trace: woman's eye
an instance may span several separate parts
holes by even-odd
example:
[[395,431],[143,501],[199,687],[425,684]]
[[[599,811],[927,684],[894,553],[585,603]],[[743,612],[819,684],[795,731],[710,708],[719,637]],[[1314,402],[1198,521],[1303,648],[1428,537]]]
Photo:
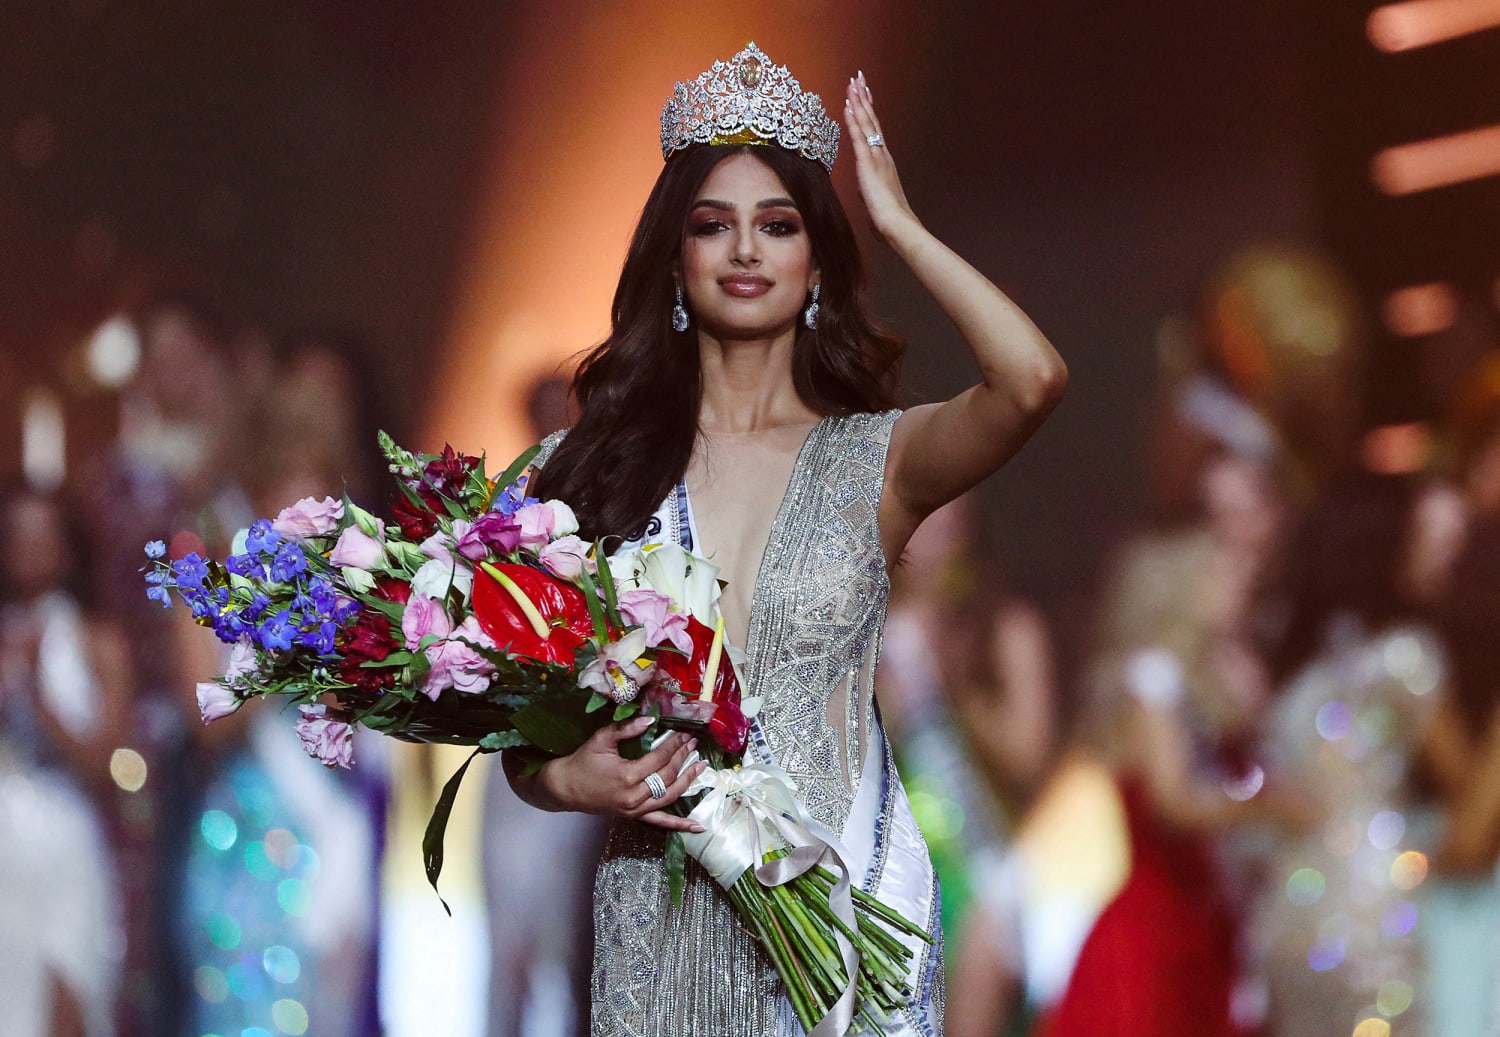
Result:
[[764,227],[765,231],[774,237],[784,237],[798,234],[801,228],[799,224],[792,220],[776,219],[767,222]]
[[693,236],[705,236],[714,234],[724,229],[725,225],[721,221],[715,220],[708,220],[694,224],[691,228],[691,232]]

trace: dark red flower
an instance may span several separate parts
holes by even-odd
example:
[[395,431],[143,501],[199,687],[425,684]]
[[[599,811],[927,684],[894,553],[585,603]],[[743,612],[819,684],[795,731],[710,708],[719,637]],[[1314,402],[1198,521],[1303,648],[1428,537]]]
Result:
[[462,491],[470,474],[478,468],[481,459],[468,455],[458,455],[451,444],[445,444],[441,456],[427,464],[423,471],[423,482],[432,489],[440,492],[449,491],[450,496]]
[[371,593],[373,596],[386,601],[404,604],[410,600],[411,588],[410,582],[389,576],[384,575],[376,577]]
[[339,673],[344,681],[370,693],[394,686],[397,667],[364,668],[363,663],[384,661],[392,651],[399,647],[389,620],[383,613],[369,608],[362,610],[354,623],[346,626],[339,632],[336,643],[341,655]]
[[579,588],[529,566],[514,564],[497,564],[493,567],[512,580],[536,607],[550,627],[546,638],[538,636],[511,594],[481,566],[476,571],[471,600],[473,611],[481,627],[500,649],[512,655],[549,663],[573,665],[577,647],[585,642],[594,630],[584,594]]
[[743,752],[747,742],[750,723],[740,709],[738,693],[731,699],[727,699],[717,702],[715,711],[707,726],[714,739],[728,752],[738,754]]
[[428,507],[419,508],[410,501],[405,494],[399,493],[392,499],[392,513],[402,531],[403,537],[415,543],[419,543],[434,533],[438,526],[438,520],[434,508],[439,505],[436,501],[426,502],[426,495],[419,492]]

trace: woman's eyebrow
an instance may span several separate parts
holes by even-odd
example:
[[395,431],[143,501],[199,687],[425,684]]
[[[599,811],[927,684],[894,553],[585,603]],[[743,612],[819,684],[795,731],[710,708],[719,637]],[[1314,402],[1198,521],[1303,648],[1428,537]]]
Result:
[[[733,203],[722,200],[705,198],[697,201],[693,204],[693,209],[706,208],[719,211],[732,212],[736,207]],[[775,197],[762,200],[756,203],[757,210],[763,210],[775,208],[797,208],[794,200],[788,197]]]

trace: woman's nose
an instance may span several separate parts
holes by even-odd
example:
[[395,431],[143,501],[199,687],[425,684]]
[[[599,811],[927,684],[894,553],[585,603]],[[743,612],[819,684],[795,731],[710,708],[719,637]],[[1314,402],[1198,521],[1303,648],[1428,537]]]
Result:
[[733,255],[735,261],[751,265],[759,263],[760,259],[756,237],[753,229],[736,232]]

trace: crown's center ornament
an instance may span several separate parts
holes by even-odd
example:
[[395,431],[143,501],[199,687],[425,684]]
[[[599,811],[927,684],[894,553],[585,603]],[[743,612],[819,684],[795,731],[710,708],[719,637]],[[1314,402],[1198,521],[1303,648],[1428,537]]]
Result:
[[661,142],[664,160],[673,152],[697,144],[759,144],[780,146],[821,163],[831,172],[841,133],[840,125],[827,114],[818,95],[804,91],[785,66],[774,64],[753,42],[728,62],[718,61],[693,81],[677,83],[661,114]]

